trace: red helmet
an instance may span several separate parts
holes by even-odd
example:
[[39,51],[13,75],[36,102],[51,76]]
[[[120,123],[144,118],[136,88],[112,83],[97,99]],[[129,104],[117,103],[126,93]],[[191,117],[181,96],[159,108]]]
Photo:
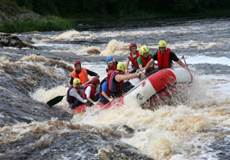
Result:
[[134,43],[130,43],[129,45],[129,49],[131,49],[133,47],[137,48],[137,45]]
[[79,63],[81,66],[81,61],[80,60],[76,60],[74,64],[74,66],[78,65]]
[[92,78],[90,82],[92,83],[90,84],[96,85],[100,84],[100,82],[99,78],[95,77],[93,78]]

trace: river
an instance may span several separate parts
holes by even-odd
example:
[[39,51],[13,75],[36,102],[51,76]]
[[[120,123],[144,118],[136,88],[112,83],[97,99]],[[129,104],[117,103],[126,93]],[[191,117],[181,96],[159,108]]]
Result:
[[[32,42],[40,49],[36,50],[32,49],[0,48],[0,71],[1,75],[0,112],[1,131],[0,136],[0,159],[75,159],[102,159],[100,155],[107,155],[107,159],[117,159],[122,157],[130,159],[183,160],[221,160],[230,158],[230,25],[230,19],[204,19],[198,20],[186,21],[136,27],[129,27],[111,28],[82,31],[72,30],[61,32],[35,32],[16,34],[21,38]],[[123,61],[127,59],[127,47],[129,42],[134,42],[139,45],[146,44],[155,51],[159,39],[164,39],[168,42],[168,46],[180,57],[185,56],[187,62],[194,75],[193,85],[186,91],[187,99],[170,106],[162,105],[155,111],[141,109],[140,106],[126,106],[100,111],[92,107],[84,114],[71,116],[65,99],[55,107],[49,108],[43,103],[58,95],[65,95],[68,82],[68,71],[64,69],[66,65],[71,66],[76,59],[80,58],[84,66],[100,74],[101,79],[106,75],[105,68],[106,64],[104,60],[106,55],[114,55],[116,59]],[[100,55],[89,55],[86,51],[101,51]],[[93,149],[98,148],[103,149],[103,154],[98,153]],[[79,142],[81,136],[86,138]]]

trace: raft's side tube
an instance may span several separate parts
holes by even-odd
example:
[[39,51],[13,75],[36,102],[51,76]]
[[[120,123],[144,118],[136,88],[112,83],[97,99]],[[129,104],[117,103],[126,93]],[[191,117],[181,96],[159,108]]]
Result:
[[124,96],[124,104],[129,105],[141,105],[145,103],[149,98],[161,91],[167,88],[168,86],[173,85],[176,83],[180,83],[191,82],[191,77],[188,71],[182,68],[177,68],[173,70],[171,69],[163,69],[151,75],[145,80],[144,80],[141,82],[134,88],[125,95]]

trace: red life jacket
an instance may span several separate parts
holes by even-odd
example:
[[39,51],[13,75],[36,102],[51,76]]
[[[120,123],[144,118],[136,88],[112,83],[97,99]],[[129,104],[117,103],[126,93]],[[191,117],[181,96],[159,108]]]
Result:
[[142,63],[142,67],[145,67],[147,64],[152,58],[150,54],[149,53],[148,57],[144,58],[146,57],[140,56]]
[[72,71],[70,75],[73,79],[75,78],[79,78],[82,84],[86,83],[88,80],[89,82],[87,70],[85,68],[81,68],[81,71],[78,73],[76,73],[76,70]]
[[117,70],[109,70],[107,74],[107,79],[106,77],[107,85],[107,93],[106,94],[110,96],[110,93],[109,84],[111,77],[112,73],[116,71]]
[[84,97],[86,97],[86,96],[85,92],[86,88],[90,86],[91,87],[90,98],[93,99],[94,98],[96,93],[96,89],[94,85],[90,84],[86,84],[84,87]]
[[112,92],[118,95],[121,95],[122,94],[122,90],[123,82],[124,81],[118,82],[115,81],[115,76],[120,73],[117,71],[112,71],[108,77],[107,76],[108,82],[107,80],[108,88],[110,93]]
[[165,53],[161,53],[159,49],[157,53],[157,57],[158,65],[159,69],[170,68],[171,67],[170,60],[170,54],[171,50],[168,48],[167,48]]
[[139,66],[137,60],[137,59],[140,55],[139,51],[136,51],[136,57],[133,57],[133,54],[131,53],[130,52],[129,59],[131,61],[133,69],[134,68],[139,68]]

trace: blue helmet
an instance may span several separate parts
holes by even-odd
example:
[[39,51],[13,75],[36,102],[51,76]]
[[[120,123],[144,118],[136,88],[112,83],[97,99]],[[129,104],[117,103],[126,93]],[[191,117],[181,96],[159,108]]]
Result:
[[108,56],[107,55],[106,60],[107,63],[115,61],[113,60],[115,59],[111,56]]

